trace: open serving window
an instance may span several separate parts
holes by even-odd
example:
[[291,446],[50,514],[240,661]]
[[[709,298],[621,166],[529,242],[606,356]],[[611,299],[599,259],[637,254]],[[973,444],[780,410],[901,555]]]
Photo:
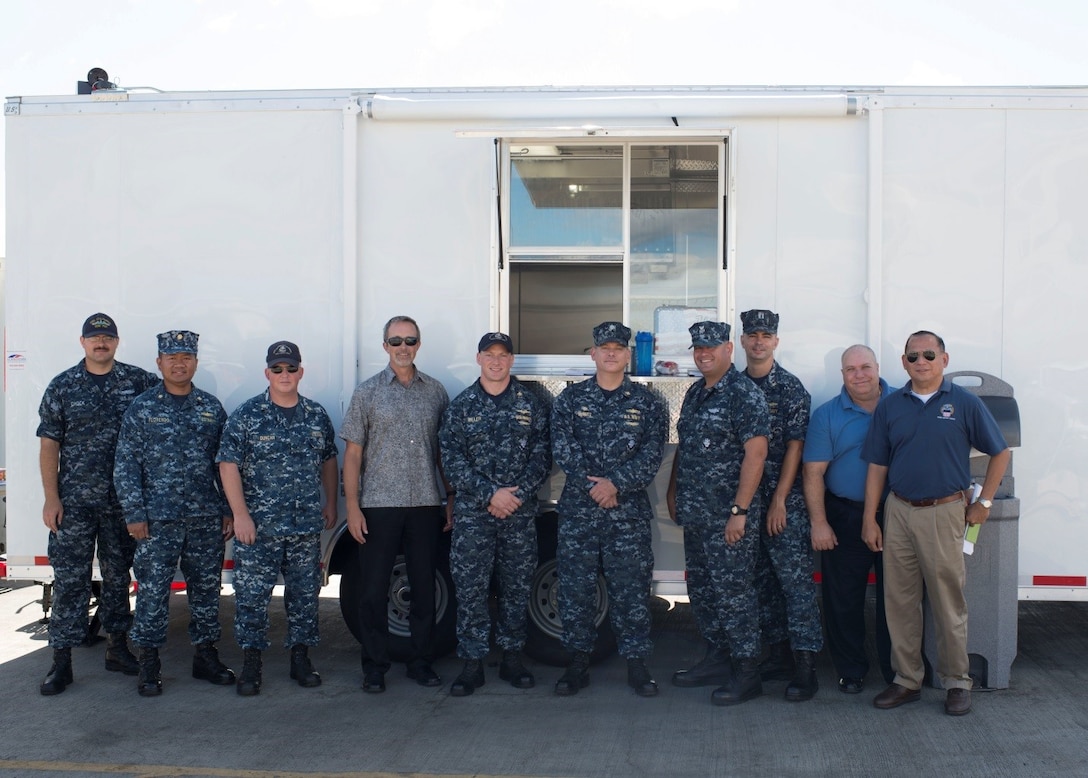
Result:
[[720,318],[724,280],[726,143],[720,139],[679,143],[648,141],[509,141],[503,144],[503,258],[500,282],[500,317],[517,345],[523,368],[562,364],[561,356],[574,368],[591,346],[591,329],[603,320],[621,320],[634,330],[653,333],[655,360],[667,359],[690,365],[688,326],[695,321]]

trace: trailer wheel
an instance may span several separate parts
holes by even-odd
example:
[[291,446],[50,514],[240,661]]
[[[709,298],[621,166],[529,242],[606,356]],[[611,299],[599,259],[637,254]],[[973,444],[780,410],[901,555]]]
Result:
[[[391,660],[401,662],[411,660],[410,630],[408,620],[411,603],[411,589],[408,580],[405,556],[399,555],[395,560],[389,583],[388,606],[389,650]],[[439,548],[439,558],[435,576],[435,659],[444,656],[452,651],[456,644],[456,602],[453,584],[449,569],[449,534],[445,533]],[[357,554],[345,555],[340,585],[340,604],[342,616],[351,634],[361,642],[359,610],[360,573]],[[348,535],[346,540],[355,543]]]
[[[538,548],[538,565],[532,579],[528,609],[526,653],[535,661],[554,666],[566,666],[570,660],[570,653],[561,645],[562,623],[559,615],[557,599],[559,583],[557,563],[555,559],[557,540],[557,517],[554,512],[537,518]],[[608,599],[604,576],[597,574],[597,605],[594,619],[597,636],[591,656],[591,662],[598,662],[612,655],[616,649],[616,640],[608,618]]]

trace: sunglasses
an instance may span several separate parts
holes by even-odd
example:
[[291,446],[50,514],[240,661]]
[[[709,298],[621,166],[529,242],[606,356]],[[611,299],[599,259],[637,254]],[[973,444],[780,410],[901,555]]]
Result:
[[405,337],[395,336],[386,339],[386,344],[393,347],[398,347],[403,344],[410,347],[415,346],[420,342],[418,337],[411,336]]
[[937,357],[937,353],[932,350],[928,350],[921,352],[910,352],[906,354],[907,361],[912,364],[918,361],[919,357],[924,357],[926,361],[931,362],[935,361]]
[[282,374],[285,370],[291,374],[297,373],[299,370],[298,366],[275,365],[268,368],[273,374]]

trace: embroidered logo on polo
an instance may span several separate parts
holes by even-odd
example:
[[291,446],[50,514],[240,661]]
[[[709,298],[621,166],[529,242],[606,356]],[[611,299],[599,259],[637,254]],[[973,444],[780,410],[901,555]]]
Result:
[[941,418],[948,419],[954,419],[954,406],[950,403],[946,403],[941,406],[939,413]]

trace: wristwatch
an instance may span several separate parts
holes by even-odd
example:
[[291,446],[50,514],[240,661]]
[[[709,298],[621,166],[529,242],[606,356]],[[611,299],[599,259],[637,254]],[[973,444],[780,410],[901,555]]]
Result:
[[735,516],[747,516],[749,509],[747,508],[742,508],[738,505],[734,504],[730,509],[730,513]]
[[988,510],[992,509],[992,501],[987,499],[980,499],[978,502],[981,506]]

